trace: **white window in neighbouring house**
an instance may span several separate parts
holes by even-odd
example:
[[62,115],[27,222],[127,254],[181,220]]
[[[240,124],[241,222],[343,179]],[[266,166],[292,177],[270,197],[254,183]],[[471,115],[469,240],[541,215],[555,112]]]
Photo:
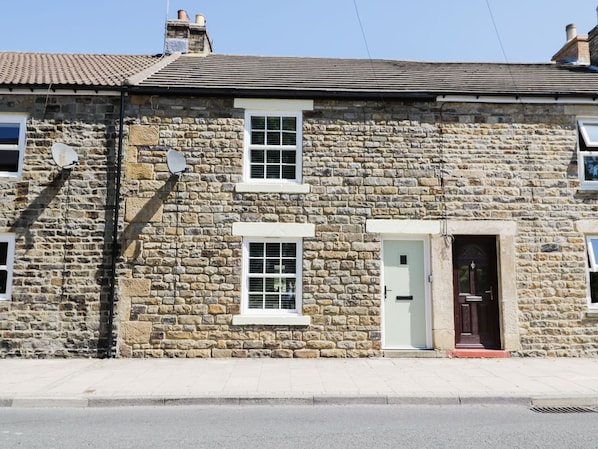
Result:
[[9,300],[11,296],[12,278],[15,238],[13,234],[0,234],[0,300]]
[[245,238],[244,243],[244,275],[243,314],[297,314],[301,309],[300,305],[301,295],[301,262],[302,246],[301,239],[259,239]]
[[25,144],[26,120],[26,115],[10,115],[0,114],[0,177],[19,177],[22,173]]
[[578,121],[578,166],[581,185],[582,189],[598,189],[598,118],[593,119],[584,119]]
[[598,235],[586,236],[586,240],[588,260],[588,300],[590,308],[598,308]]

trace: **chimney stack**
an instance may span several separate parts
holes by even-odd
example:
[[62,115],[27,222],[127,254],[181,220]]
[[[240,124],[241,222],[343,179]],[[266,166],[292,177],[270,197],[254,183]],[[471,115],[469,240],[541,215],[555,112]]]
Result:
[[566,26],[566,42],[562,48],[553,56],[551,60],[559,64],[588,65],[590,64],[590,49],[587,35],[577,35],[576,24],[570,24]]
[[176,53],[205,55],[212,52],[212,45],[206,27],[205,17],[201,14],[197,14],[195,23],[190,23],[189,16],[185,10],[178,10],[177,20],[167,20],[166,25],[166,31],[164,53],[169,54]]

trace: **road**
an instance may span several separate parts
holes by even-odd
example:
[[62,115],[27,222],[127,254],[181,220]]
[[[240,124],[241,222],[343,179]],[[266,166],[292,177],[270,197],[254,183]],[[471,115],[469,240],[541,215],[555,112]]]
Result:
[[598,447],[598,413],[552,414],[535,413],[523,406],[513,405],[491,406],[472,405],[448,406],[261,406],[156,407],[135,407],[68,409],[0,409],[0,449],[27,449],[142,448],[203,449],[269,448],[302,449],[399,448],[488,449],[501,448],[586,449]]

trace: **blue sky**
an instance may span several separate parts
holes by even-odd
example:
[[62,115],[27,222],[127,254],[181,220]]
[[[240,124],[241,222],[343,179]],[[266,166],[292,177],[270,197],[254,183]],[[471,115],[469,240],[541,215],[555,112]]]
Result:
[[[575,22],[579,34],[585,34],[598,23],[596,9],[598,0],[253,0],[3,0],[2,25],[0,29],[0,50],[54,52],[147,54],[160,53],[163,48],[164,21],[169,3],[169,18],[175,18],[178,9],[186,9],[193,21],[196,13],[204,13],[215,52],[236,54],[376,58],[439,61],[505,61],[514,62],[546,62],[565,43],[565,25]],[[498,29],[499,39],[495,30],[492,17]]]

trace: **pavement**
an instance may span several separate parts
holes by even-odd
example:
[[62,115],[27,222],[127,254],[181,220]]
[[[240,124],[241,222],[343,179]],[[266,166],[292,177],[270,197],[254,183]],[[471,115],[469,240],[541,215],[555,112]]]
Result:
[[0,359],[0,407],[92,407],[182,405],[301,404],[309,405],[382,404],[437,404],[446,405],[473,404],[520,404],[530,406],[598,406],[598,358],[515,358],[501,359],[413,358],[322,359]]

